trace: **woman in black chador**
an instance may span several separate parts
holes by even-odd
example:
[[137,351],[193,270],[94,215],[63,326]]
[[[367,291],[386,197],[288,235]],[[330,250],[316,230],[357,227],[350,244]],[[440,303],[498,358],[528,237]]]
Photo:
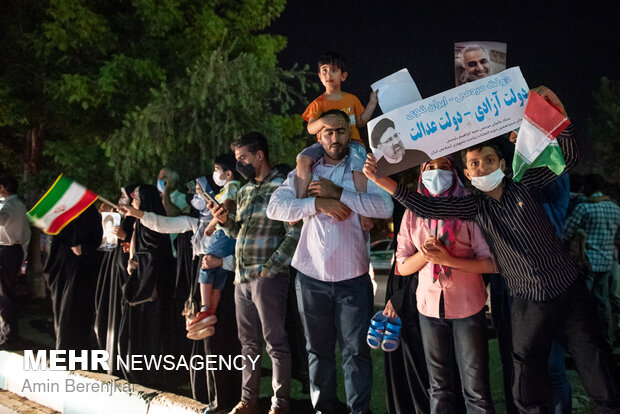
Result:
[[101,221],[101,216],[94,206],[90,206],[78,217],[70,223],[59,233],[53,238],[49,257],[44,271],[51,294],[56,340],[56,349],[69,350],[90,349],[89,339],[93,329],[94,305],[95,288],[97,280],[97,273],[100,267],[101,253],[96,250],[101,244],[103,232]]
[[[117,344],[122,307],[122,287],[128,279],[127,267],[129,255],[128,244],[132,237],[135,218],[125,216],[116,232],[118,244],[114,250],[105,252],[99,274],[95,295],[95,333],[99,349],[104,349],[109,353],[111,361],[116,361],[117,351]],[[136,185],[121,188],[121,197],[118,204],[129,204],[132,199],[130,195],[134,190]],[[111,364],[109,374],[116,374],[116,364]]]
[[[122,287],[123,307],[119,330],[118,356],[127,360],[133,355],[143,355],[148,359],[152,354],[156,358],[160,355],[176,354],[171,337],[172,306],[174,283],[174,263],[169,236],[147,229],[136,220],[130,246],[130,255],[128,269],[129,277]],[[134,191],[132,205],[140,210],[153,212],[162,215],[166,215],[158,190],[153,185],[140,185]],[[157,372],[153,370],[131,371],[120,366],[127,381],[154,386],[163,386],[168,382],[167,371]]]

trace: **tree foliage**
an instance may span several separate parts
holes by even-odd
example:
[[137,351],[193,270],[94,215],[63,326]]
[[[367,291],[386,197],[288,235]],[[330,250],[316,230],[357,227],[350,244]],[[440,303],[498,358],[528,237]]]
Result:
[[[307,84],[307,70],[297,68],[283,70],[277,66],[277,53],[287,44],[283,37],[262,32],[284,9],[285,0],[48,0],[43,2],[25,3],[19,0],[5,0],[0,7],[0,35],[3,50],[0,54],[0,135],[3,154],[6,146],[11,148],[11,159],[19,158],[27,149],[27,138],[32,130],[45,132],[45,155],[41,171],[47,182],[60,171],[96,190],[110,190],[130,180],[152,180],[161,164],[172,162],[182,163],[192,173],[202,172],[216,153],[225,151],[234,136],[251,129],[261,131],[272,140],[277,160],[292,160],[303,129],[301,118],[287,114],[293,104],[301,99]],[[18,169],[15,162],[3,162],[2,169]]]
[[612,183],[620,184],[620,81],[608,79],[604,76],[601,80],[598,88],[594,94],[594,115],[590,122],[588,133],[589,141],[595,154],[593,170],[603,176],[607,182]]

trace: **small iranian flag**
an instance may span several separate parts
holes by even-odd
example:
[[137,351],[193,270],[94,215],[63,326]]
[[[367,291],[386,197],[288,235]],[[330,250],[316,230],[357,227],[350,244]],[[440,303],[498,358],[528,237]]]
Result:
[[64,177],[61,174],[57,179],[53,185],[37,203],[37,204],[26,214],[36,227],[41,228],[46,234],[56,235],[68,224],[77,217],[97,199],[97,195],[87,189],[83,186]]
[[564,159],[556,137],[571,123],[558,109],[535,92],[530,91],[524,117],[518,133],[512,167],[514,174],[513,180],[519,182],[527,169],[546,166],[558,175],[565,169]]

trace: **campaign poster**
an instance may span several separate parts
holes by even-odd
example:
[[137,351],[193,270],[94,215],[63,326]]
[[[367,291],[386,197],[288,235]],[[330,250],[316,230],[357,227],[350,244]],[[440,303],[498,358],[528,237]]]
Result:
[[459,86],[414,103],[399,108],[369,121],[368,126],[370,146],[377,160],[377,177],[384,177],[418,165],[428,160],[435,159],[488,140],[518,128],[522,120],[527,102],[529,88],[518,67],[514,67],[494,75]]
[[482,79],[499,73],[507,69],[506,61],[507,43],[483,41],[471,41],[455,43],[454,50],[455,82],[456,86]]

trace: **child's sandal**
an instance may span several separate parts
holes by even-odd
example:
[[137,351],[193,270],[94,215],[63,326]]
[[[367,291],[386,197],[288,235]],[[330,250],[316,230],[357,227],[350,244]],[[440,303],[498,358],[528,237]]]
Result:
[[381,343],[383,339],[387,321],[389,319],[383,315],[382,310],[376,313],[371,320],[367,336],[367,342],[369,346],[373,349],[377,349],[381,348]]
[[381,348],[386,352],[391,352],[397,349],[399,345],[400,339],[401,321],[399,317],[395,318],[389,318],[387,322],[384,335],[381,344]]

